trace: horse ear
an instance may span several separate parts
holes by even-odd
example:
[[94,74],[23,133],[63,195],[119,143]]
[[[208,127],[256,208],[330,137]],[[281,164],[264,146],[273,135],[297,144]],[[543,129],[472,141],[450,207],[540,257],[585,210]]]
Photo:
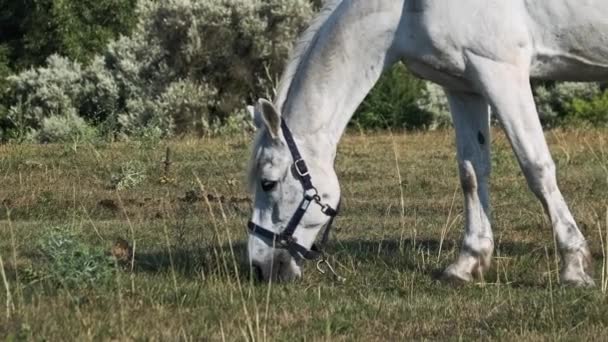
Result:
[[260,113],[262,120],[261,120],[266,127],[269,133],[273,139],[278,139],[279,135],[281,123],[281,116],[272,103],[267,100],[263,99],[259,99],[257,108],[256,112]]
[[260,112],[258,111],[256,107],[252,106],[247,106],[246,109],[249,114],[254,125],[254,129],[260,129],[263,124],[263,123]]

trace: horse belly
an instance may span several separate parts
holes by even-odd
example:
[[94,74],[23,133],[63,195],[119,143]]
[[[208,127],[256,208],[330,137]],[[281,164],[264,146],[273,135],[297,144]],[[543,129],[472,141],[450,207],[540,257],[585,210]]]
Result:
[[554,0],[550,1],[536,0],[525,0],[531,21],[530,28],[534,43],[534,53],[531,65],[531,74],[532,78],[571,81],[599,81],[608,80],[608,1],[602,0]]

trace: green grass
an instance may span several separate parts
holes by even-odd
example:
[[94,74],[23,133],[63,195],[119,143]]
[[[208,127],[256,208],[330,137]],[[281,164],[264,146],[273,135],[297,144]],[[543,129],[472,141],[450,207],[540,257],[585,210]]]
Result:
[[[607,130],[587,131],[548,131],[547,136],[557,164],[560,185],[584,234],[589,238],[595,260],[597,290],[566,289],[558,285],[558,264],[550,228],[539,204],[527,188],[504,136],[496,131],[493,140],[493,174],[491,183],[496,251],[492,269],[480,282],[458,288],[439,282],[435,276],[456,257],[462,232],[462,196],[460,192],[452,130],[427,133],[347,135],[341,144],[337,164],[343,192],[343,210],[336,223],[339,230],[329,247],[339,272],[348,279],[343,285],[317,272],[313,264],[306,264],[304,278],[295,284],[265,284],[252,281],[244,261],[245,224],[251,211],[244,179],[250,137],[162,142],[158,147],[147,144],[77,145],[1,145],[0,150],[0,251],[6,282],[0,277],[0,339],[24,340],[240,340],[392,340],[421,339],[582,340],[605,339],[608,313],[606,288],[601,286],[603,258],[600,230],[606,236],[608,179]],[[93,279],[93,285],[74,286],[73,275],[86,265],[106,259],[95,251],[109,251],[119,237],[133,243],[135,262],[87,270],[83,283]],[[41,247],[59,226],[78,248],[63,261],[48,258]],[[136,165],[145,177],[122,190],[117,190],[114,176],[124,171],[124,165]],[[173,156],[168,175],[163,164],[166,146],[170,146]]]

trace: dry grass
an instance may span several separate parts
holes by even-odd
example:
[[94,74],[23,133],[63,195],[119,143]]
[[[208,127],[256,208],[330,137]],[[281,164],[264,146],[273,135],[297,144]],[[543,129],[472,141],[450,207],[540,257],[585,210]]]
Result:
[[[564,289],[557,284],[557,267],[552,236],[540,205],[528,191],[503,134],[494,134],[492,196],[497,249],[492,270],[484,276],[484,282],[456,289],[436,281],[434,276],[456,256],[462,229],[462,204],[459,196],[453,132],[447,132],[346,135],[341,145],[337,165],[343,189],[343,213],[336,222],[340,233],[330,246],[339,271],[349,280],[342,285],[315,272],[314,265],[307,265],[304,279],[294,284],[260,284],[253,281],[241,261],[244,257],[245,223],[250,212],[243,176],[248,156],[249,137],[166,142],[173,154],[170,171],[163,163],[166,146],[151,147],[137,144],[87,145],[75,149],[58,146],[0,145],[0,253],[2,272],[0,338],[62,340],[154,339],[159,340],[267,340],[297,338],[310,340],[487,339],[604,339],[608,322],[606,260],[608,161],[605,130],[589,131],[576,130],[547,132],[558,168],[560,185],[595,254],[597,290]],[[42,262],[35,244],[43,233],[56,226],[68,227],[84,243],[105,248],[110,254],[115,241],[128,240],[129,254],[117,268],[113,282],[84,290],[58,286],[37,273]],[[146,176],[142,184],[119,191],[112,186],[112,175],[129,161],[138,161]]]

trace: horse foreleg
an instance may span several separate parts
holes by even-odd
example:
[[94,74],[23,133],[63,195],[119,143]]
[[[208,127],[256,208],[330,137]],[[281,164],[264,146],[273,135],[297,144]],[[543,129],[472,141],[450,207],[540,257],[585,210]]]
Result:
[[472,77],[495,110],[509,139],[529,187],[542,203],[547,214],[550,218],[562,260],[561,283],[579,286],[593,286],[594,282],[590,275],[590,253],[585,239],[578,228],[557,184],[555,166],[546,143],[532,94],[528,70],[525,64],[499,62],[472,54],[469,56],[469,66],[472,73]]
[[462,190],[464,195],[465,209],[465,233],[458,259],[444,271],[444,278],[451,281],[464,282],[470,281],[473,275],[481,275],[489,267],[493,250],[493,236],[490,221],[490,208],[488,192],[488,179],[491,170],[490,149],[490,137],[489,124],[490,118],[488,105],[483,97],[472,93],[447,92],[456,133],[457,153]]

